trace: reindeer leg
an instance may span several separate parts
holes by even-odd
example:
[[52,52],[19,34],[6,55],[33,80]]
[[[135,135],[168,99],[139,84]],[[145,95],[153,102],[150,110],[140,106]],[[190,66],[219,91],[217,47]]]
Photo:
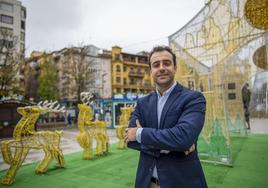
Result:
[[99,156],[103,154],[102,148],[101,135],[100,134],[102,133],[97,133],[95,139],[96,137],[96,143],[97,141],[96,146],[96,150],[95,154]]
[[109,138],[106,132],[105,134],[105,142],[106,148],[105,153],[108,153],[109,151],[109,146],[110,148],[109,142]]
[[125,149],[126,148],[126,144],[124,140],[124,137],[126,128],[124,125],[121,130],[121,149]]
[[92,137],[90,132],[88,131],[82,131],[82,133],[81,131],[77,137],[77,140],[80,145],[84,150],[82,156],[83,159],[86,160],[90,159],[92,156]]
[[64,157],[64,156],[60,147],[61,136],[62,132],[60,132],[56,131],[55,142],[53,144],[53,148],[51,149],[53,149],[52,153],[53,151],[53,156],[57,162],[57,167],[62,168],[64,167],[64,162],[65,164]]
[[59,148],[54,148],[53,151],[53,156],[57,162],[57,166],[60,168],[63,168],[64,166],[64,162],[65,164],[64,160],[64,156],[61,149]]
[[12,156],[11,148],[11,144],[15,143],[15,141],[13,140],[9,140],[7,141],[3,141],[1,144],[1,149],[4,162],[10,165],[11,165],[13,159]]
[[121,143],[120,145],[121,141],[121,132],[120,134],[121,129],[120,131],[121,127],[119,125],[116,129],[116,135],[119,140],[119,142],[117,144],[117,149],[121,149]]
[[88,139],[88,142],[87,147],[84,148],[83,155],[83,159],[88,160],[92,158],[93,156],[93,137],[91,133],[89,131],[87,135]]
[[120,130],[118,130],[119,134],[118,132],[119,137],[118,135],[119,140],[118,147],[116,148],[120,149],[124,149],[125,148],[124,137],[125,128],[122,126],[121,125],[118,129]]
[[106,141],[105,134],[103,131],[101,135],[102,148],[102,152],[105,153],[107,149],[106,146]]
[[28,147],[24,147],[21,145],[15,148],[15,153],[14,157],[11,162],[11,164],[6,174],[1,181],[2,184],[6,185],[10,185],[14,182],[16,174],[18,170],[24,161],[28,153],[29,149]]
[[35,171],[37,174],[41,174],[46,172],[47,170],[47,168],[52,159],[52,154],[50,149],[49,151],[49,149],[45,147],[46,148],[43,148],[44,153],[45,151],[45,155],[43,159],[37,166]]

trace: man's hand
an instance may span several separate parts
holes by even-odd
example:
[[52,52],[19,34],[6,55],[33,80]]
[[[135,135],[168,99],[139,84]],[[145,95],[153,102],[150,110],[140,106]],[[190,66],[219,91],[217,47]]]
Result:
[[193,144],[188,150],[184,151],[185,155],[188,155],[195,150],[195,144]]
[[126,128],[125,132],[125,136],[124,137],[125,143],[127,143],[131,141],[136,141],[136,135],[137,129],[142,127],[140,124],[138,118],[136,121],[136,127],[132,128]]

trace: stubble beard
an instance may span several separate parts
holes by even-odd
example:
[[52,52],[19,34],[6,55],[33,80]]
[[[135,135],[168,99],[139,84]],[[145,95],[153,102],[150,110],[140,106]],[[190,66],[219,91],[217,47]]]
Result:
[[169,88],[173,83],[174,81],[174,76],[167,76],[169,77],[164,80],[162,80],[158,78],[157,77],[154,81],[158,89],[160,89],[160,90]]

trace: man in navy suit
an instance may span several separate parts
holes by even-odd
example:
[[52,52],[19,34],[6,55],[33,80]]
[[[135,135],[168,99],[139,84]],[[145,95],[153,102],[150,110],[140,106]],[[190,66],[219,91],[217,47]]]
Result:
[[129,126],[126,130],[125,135],[125,141],[129,147],[140,151],[140,157],[136,177],[135,188],[150,188],[154,187],[169,188],[206,188],[207,186],[203,171],[197,153],[196,146],[198,137],[204,124],[206,100],[201,93],[187,89],[174,81],[174,76],[176,72],[176,57],[169,47],[163,46],[159,46],[154,48],[150,54],[149,58],[150,72],[156,86],[156,91],[138,100],[135,110],[132,114]]

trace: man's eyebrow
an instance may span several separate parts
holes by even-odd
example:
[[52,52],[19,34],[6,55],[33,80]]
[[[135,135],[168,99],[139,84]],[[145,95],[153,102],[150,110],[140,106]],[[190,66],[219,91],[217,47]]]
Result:
[[151,63],[151,64],[163,62],[171,62],[172,64],[172,61],[168,59],[163,59],[165,60],[158,60]]
[[151,63],[152,64],[159,63],[161,61],[158,60]]
[[165,60],[164,58],[163,62],[168,62],[172,63],[172,61],[167,59]]

